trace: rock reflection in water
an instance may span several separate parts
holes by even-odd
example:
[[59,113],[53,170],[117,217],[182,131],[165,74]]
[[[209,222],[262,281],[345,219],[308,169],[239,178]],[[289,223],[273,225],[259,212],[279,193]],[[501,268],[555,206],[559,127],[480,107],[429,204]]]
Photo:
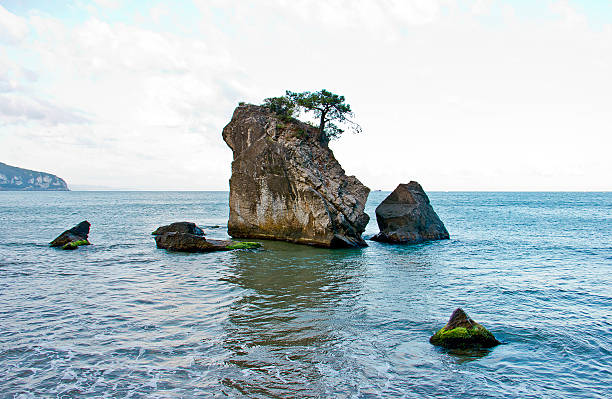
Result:
[[359,312],[360,289],[365,268],[362,262],[360,250],[326,250],[283,243],[265,242],[267,250],[259,253],[237,252],[234,264],[225,280],[243,289],[244,295],[231,305],[224,345],[231,353],[227,361],[230,371],[223,381],[223,385],[249,396],[287,397],[287,392],[292,392],[298,397],[317,397],[326,391],[320,364],[322,354],[331,355],[340,341],[337,334],[352,312]]

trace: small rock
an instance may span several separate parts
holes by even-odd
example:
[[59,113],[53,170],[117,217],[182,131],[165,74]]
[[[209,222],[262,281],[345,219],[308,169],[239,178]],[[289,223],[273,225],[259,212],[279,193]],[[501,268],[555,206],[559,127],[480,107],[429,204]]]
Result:
[[151,235],[161,235],[169,232],[173,232],[186,233],[199,236],[204,236],[204,231],[200,228],[194,223],[190,222],[176,222],[169,225],[163,226],[158,227]]
[[156,235],[155,238],[157,248],[180,252],[204,252],[223,251],[239,249],[247,249],[258,248],[262,244],[249,242],[236,242],[228,240],[208,240],[203,236],[180,232],[169,232],[160,235]]
[[380,232],[370,239],[376,241],[394,243],[416,243],[433,240],[449,239],[449,233],[431,205],[429,199],[419,183],[412,181],[407,184],[400,184],[376,209],[376,217]]
[[90,224],[88,221],[84,221],[70,229],[65,231],[61,234],[49,244],[52,247],[62,247],[62,249],[75,249],[79,246],[84,245],[90,245],[88,240],[88,236],[90,229]]
[[447,324],[430,338],[429,342],[434,345],[451,349],[458,348],[489,348],[501,344],[485,327],[474,321],[459,307],[453,313]]

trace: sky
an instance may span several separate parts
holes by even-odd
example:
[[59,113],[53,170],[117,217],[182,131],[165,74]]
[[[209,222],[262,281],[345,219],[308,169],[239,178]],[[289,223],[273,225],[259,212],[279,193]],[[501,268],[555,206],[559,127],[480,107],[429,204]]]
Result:
[[232,155],[220,134],[240,101],[259,104],[267,97],[283,95],[285,91],[316,91],[324,88],[345,96],[364,132],[358,135],[347,133],[330,145],[344,169],[372,189],[392,190],[397,184],[416,180],[428,191],[612,191],[612,0],[464,0],[269,0],[97,1],[0,0],[0,163],[57,174],[73,188],[103,188],[141,190],[228,190]]

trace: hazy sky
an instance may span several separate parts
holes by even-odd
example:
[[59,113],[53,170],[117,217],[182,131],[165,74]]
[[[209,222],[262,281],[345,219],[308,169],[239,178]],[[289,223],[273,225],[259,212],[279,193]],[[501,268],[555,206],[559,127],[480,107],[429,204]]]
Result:
[[612,190],[612,0],[583,1],[289,0],[96,1],[0,0],[0,162],[59,175],[71,185],[93,185],[132,189],[228,190],[231,155],[220,134],[239,101],[259,103],[266,97],[281,95],[287,89],[295,91],[327,89],[346,96],[364,130],[361,135],[346,134],[331,146],[345,169],[373,189],[393,189],[398,183],[418,180],[426,190]]

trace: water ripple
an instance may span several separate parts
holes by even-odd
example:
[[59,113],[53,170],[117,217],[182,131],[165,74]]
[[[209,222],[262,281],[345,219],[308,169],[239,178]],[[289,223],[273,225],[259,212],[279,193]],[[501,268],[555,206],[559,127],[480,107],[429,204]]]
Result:
[[[392,246],[374,242],[362,250],[335,251],[265,241],[265,251],[200,254],[178,254],[157,250],[149,233],[157,226],[175,220],[191,220],[203,226],[212,238],[226,238],[227,193],[1,193],[0,219],[0,391],[0,397],[121,397],[376,398],[469,397],[574,398],[611,397],[612,380],[612,304],[611,287],[612,193],[432,193],[431,199],[454,239],[411,246]],[[505,343],[491,350],[450,351],[430,346],[428,339],[460,305]],[[69,252],[47,248],[49,240],[83,218],[92,221],[91,247]],[[385,193],[373,193],[367,207],[371,215]],[[376,233],[375,217],[365,233]]]

